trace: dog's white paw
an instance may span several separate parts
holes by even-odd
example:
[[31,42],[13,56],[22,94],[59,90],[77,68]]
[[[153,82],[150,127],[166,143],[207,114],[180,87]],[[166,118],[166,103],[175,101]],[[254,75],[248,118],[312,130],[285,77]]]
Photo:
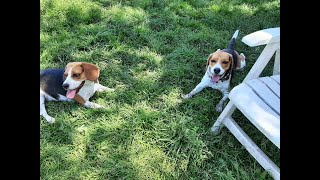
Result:
[[51,124],[55,122],[55,118],[51,117],[52,116],[48,116],[45,118],[47,122]]
[[92,103],[92,106],[90,107],[95,108],[105,108],[105,107],[95,103]]
[[93,108],[94,109],[99,108],[103,108],[107,109],[105,107],[98,104],[92,102],[86,101],[84,104],[85,107],[88,108]]
[[110,109],[106,107],[98,104],[97,104],[94,103],[93,107],[94,106],[93,108],[96,109],[103,109],[105,110]]
[[188,99],[192,97],[190,94],[183,95],[182,93],[181,97],[184,99]]
[[100,88],[96,91],[101,92],[105,92],[103,91],[108,92],[112,92],[116,90],[111,88],[105,87],[104,86]]
[[223,105],[221,104],[217,104],[215,108],[215,109],[217,112],[221,112],[223,108]]
[[107,90],[100,88],[102,89],[98,89],[97,92],[102,92]]
[[114,92],[116,90],[113,88],[108,88],[104,91],[110,92]]

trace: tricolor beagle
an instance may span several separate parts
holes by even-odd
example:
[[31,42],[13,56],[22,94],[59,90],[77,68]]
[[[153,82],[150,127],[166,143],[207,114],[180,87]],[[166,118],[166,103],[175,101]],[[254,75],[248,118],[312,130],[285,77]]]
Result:
[[98,79],[100,72],[99,68],[95,65],[89,63],[81,62],[71,62],[66,65],[65,69],[48,69],[40,71],[40,114],[45,118],[47,122],[52,123],[56,120],[47,114],[45,107],[45,100],[52,101],[50,100],[59,101],[69,101],[74,100],[84,106],[88,108],[102,108],[103,106],[94,103],[89,101],[89,98],[93,96],[96,91],[100,92],[103,91],[112,91],[114,90],[99,84]]
[[182,96],[182,98],[186,99],[190,98],[194,95],[202,90],[203,88],[208,87],[219,90],[223,93],[223,97],[220,101],[216,106],[216,111],[221,112],[225,101],[228,97],[230,83],[234,70],[242,69],[246,64],[245,57],[243,53],[239,55],[237,51],[234,50],[235,41],[238,35],[239,30],[236,30],[232,38],[228,48],[221,50],[219,49],[215,52],[209,55],[207,61],[207,65],[206,72],[203,77],[200,83],[188,94]]

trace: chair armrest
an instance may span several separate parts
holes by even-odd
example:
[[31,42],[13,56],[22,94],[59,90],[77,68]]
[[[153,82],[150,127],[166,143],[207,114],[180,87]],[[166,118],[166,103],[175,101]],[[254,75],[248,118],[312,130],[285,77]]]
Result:
[[255,32],[245,36],[242,38],[242,42],[243,42],[251,47],[267,44],[263,50],[257,60],[252,67],[243,81],[244,82],[245,82],[251,79],[258,78],[263,70],[266,66],[272,57],[275,52],[277,52],[276,55],[276,60],[274,66],[274,70],[276,73],[273,74],[278,74],[277,72],[280,71],[278,67],[279,66],[280,67],[280,35],[280,27],[275,27],[277,28],[272,28],[261,30]]
[[245,36],[242,38],[242,42],[246,44],[251,47],[267,44],[272,43],[279,42],[280,40],[280,27],[276,27],[278,28],[267,28],[269,29],[260,30]]

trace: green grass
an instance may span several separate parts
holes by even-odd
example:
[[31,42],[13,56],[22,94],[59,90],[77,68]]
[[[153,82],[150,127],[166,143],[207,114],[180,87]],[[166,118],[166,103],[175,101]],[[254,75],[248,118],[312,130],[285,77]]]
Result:
[[[217,90],[205,89],[188,101],[181,101],[180,94],[189,92],[197,85],[203,76],[206,60],[209,54],[219,48],[225,48],[235,30],[240,29],[236,49],[247,56],[247,66],[244,71],[236,72],[232,88],[241,82],[263,49],[263,46],[251,48],[240,41],[242,37],[255,31],[280,25],[280,0],[274,0],[187,0],[121,0],[117,1],[107,0],[40,0],[41,10],[40,49],[41,69],[59,67],[63,67],[70,61],[83,61],[97,64],[101,69],[100,83],[117,90],[113,92],[96,93],[91,101],[107,106],[109,110],[99,110],[87,109],[75,103],[59,102],[47,102],[46,106],[48,114],[56,118],[55,124],[49,124],[41,117],[40,121],[41,139],[40,163],[41,179],[236,179],[272,179],[225,127],[217,137],[210,134],[210,129],[219,114],[213,109],[222,96]],[[242,127],[276,164],[280,166],[280,150],[251,125],[240,112],[236,111],[235,116]],[[263,73],[267,75],[272,72],[272,62]]]

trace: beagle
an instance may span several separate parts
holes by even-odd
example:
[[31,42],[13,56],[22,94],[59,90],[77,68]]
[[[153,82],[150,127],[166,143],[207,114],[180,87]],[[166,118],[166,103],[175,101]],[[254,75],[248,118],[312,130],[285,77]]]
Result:
[[40,114],[45,118],[48,123],[54,123],[55,119],[47,114],[45,107],[45,100],[50,101],[75,101],[84,106],[88,108],[103,108],[103,106],[89,101],[89,98],[93,96],[96,91],[100,92],[105,91],[114,91],[114,89],[109,88],[99,84],[98,79],[100,72],[99,68],[95,65],[89,63],[83,62],[71,62],[66,65],[65,69],[48,69],[40,71]]
[[223,93],[223,97],[216,106],[215,110],[219,112],[222,111],[225,100],[228,98],[230,83],[234,70],[236,70],[244,68],[246,64],[245,57],[243,53],[239,55],[237,51],[234,50],[235,41],[238,35],[239,30],[236,30],[232,38],[228,48],[221,50],[219,49],[215,52],[210,54],[207,60],[207,64],[206,71],[200,83],[188,94],[182,96],[183,99],[188,99],[206,87],[210,87],[218,90]]

